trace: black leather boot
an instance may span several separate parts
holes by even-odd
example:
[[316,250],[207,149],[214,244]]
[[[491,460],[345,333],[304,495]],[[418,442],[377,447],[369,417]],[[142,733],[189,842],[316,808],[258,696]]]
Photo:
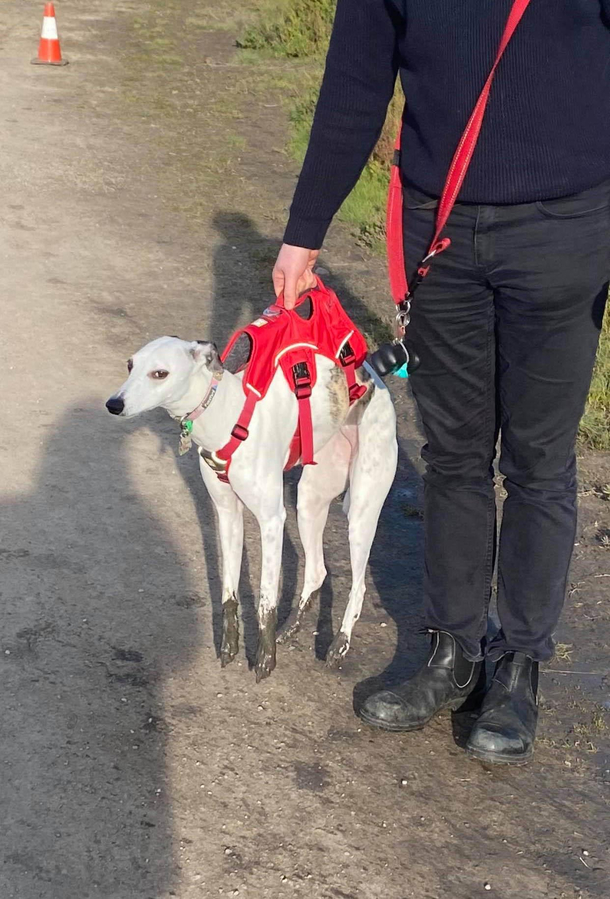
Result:
[[497,663],[494,676],[481,708],[481,713],[476,722],[469,738],[466,749],[468,755],[484,762],[504,764],[523,764],[532,756],[538,715],[537,697],[539,664],[523,653],[511,652],[504,655]]
[[366,723],[386,730],[398,732],[421,729],[439,712],[445,709],[458,710],[484,677],[484,662],[471,662],[465,658],[460,646],[451,634],[440,631],[433,634],[431,655],[428,661],[409,681],[390,690],[375,693],[364,702],[358,713]]

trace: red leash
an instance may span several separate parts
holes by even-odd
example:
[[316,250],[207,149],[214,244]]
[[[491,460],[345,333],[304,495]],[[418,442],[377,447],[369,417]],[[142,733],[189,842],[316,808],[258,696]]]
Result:
[[500,61],[519,23],[531,0],[514,0],[497,53],[494,63],[457,147],[449,170],[437,211],[435,230],[428,252],[417,267],[410,288],[407,280],[403,238],[403,191],[400,170],[401,140],[402,126],[396,141],[388,198],[387,215],[387,251],[391,292],[398,309],[396,317],[398,337],[402,337],[409,322],[412,297],[420,283],[429,273],[431,260],[450,246],[450,239],[441,236],[454,206],[466,175],[478,140],[493,80]]

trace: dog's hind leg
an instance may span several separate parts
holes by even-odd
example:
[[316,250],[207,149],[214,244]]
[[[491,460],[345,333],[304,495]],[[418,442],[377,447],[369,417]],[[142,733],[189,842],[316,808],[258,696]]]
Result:
[[352,584],[348,603],[340,629],[332,643],[327,656],[327,666],[337,665],[349,650],[353,628],[361,613],[365,591],[365,572],[380,513],[395,476],[397,461],[396,427],[394,409],[386,389],[379,388],[363,415],[358,430],[358,444],[351,463],[349,493],[346,500],[348,518]]
[[239,647],[238,589],[243,549],[243,505],[229,484],[220,482],[215,474],[204,461],[200,459],[201,474],[217,513],[222,560],[222,639],[220,655],[222,668],[227,665],[236,657]]
[[305,555],[304,583],[297,607],[292,610],[278,637],[278,642],[285,642],[297,633],[314,594],[322,585],[326,576],[323,548],[323,535],[331,502],[346,488],[352,445],[340,431],[315,455],[316,466],[305,466],[298,487],[297,513],[299,533]]

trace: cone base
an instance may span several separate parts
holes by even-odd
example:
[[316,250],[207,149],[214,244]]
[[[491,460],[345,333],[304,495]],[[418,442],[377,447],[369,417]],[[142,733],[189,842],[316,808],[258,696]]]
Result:
[[70,60],[63,59],[59,61],[49,61],[36,57],[31,60],[31,64],[36,65],[64,66],[68,64]]

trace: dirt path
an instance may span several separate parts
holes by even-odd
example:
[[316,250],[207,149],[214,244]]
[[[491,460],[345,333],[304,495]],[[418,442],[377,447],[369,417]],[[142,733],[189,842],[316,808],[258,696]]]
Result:
[[[349,573],[344,524],[337,504],[329,524],[331,580],[307,631],[279,653],[279,667],[271,679],[257,687],[245,656],[222,672],[216,659],[218,571],[213,517],[191,457],[177,460],[175,425],[163,414],[129,425],[109,419],[101,403],[123,378],[124,360],[147,339],[167,332],[222,341],[237,322],[248,320],[268,299],[268,277],[296,170],[284,151],[287,121],[280,97],[294,86],[295,69],[282,63],[245,64],[234,55],[234,34],[253,5],[199,0],[62,0],[58,11],[67,69],[30,67],[39,29],[39,4],[3,0],[0,27],[1,204],[0,211],[3,492],[0,503],[1,898],[11,899],[154,899],[229,896],[343,899],[471,899],[488,894],[503,899],[600,899],[609,893],[608,789],[610,785],[608,560],[610,462],[603,456],[584,460],[581,526],[560,655],[543,674],[544,716],[536,762],[526,770],[490,772],[464,758],[460,723],[445,716],[423,732],[401,738],[363,729],[352,713],[353,700],[415,666],[425,650],[416,611],[421,569],[418,433],[411,401],[398,386],[396,398],[401,420],[401,470],[381,524],[371,564],[370,593],[350,656],[340,673],[329,673],[319,661],[346,600]],[[382,261],[364,256],[339,225],[330,235],[324,263],[357,319],[374,333],[388,305]],[[253,591],[258,569],[257,538],[250,526],[242,592],[247,654],[252,652]],[[294,522],[294,484],[291,480],[282,615],[296,594],[298,547]]]

